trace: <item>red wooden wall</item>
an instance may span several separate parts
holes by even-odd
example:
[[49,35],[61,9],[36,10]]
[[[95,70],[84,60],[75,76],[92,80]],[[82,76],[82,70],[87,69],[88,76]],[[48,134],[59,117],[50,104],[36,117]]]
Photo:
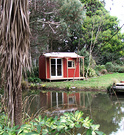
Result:
[[[74,67],[69,68],[66,66],[68,66],[67,62],[67,58],[63,58],[63,78],[65,78],[70,77],[68,78],[76,77],[80,77],[80,70],[79,57],[78,59],[74,58],[68,58],[68,60],[74,60],[75,62],[75,67],[73,68]],[[45,56],[40,56],[39,59],[39,78],[42,79],[49,79],[50,77],[50,64],[49,59],[51,58],[45,58]]]
[[39,78],[42,79],[46,79],[46,58],[44,56],[40,56],[39,59]]

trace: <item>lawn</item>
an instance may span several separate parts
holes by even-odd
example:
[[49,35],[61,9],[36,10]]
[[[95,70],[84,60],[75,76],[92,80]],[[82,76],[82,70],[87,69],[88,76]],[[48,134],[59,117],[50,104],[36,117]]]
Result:
[[120,80],[124,80],[124,73],[114,73],[112,74],[108,74],[101,76],[96,77],[87,79],[88,80],[78,80],[72,81],[74,80],[68,81],[64,81],[48,82],[42,82],[47,88],[50,87],[57,88],[59,89],[64,88],[68,89],[74,87],[76,87],[78,89],[93,89],[102,90],[106,90],[107,88],[108,87],[114,83],[114,82],[117,83],[115,82],[120,82]]

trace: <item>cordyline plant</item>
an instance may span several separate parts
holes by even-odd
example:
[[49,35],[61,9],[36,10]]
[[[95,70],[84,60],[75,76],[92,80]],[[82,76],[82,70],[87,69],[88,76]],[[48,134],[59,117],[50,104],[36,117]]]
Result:
[[29,68],[30,66],[29,53],[29,36],[30,32],[29,27],[29,15],[28,4],[28,0],[0,0],[1,12],[1,19],[0,24],[1,22],[0,35],[1,39],[0,43],[0,50],[2,58],[1,62],[3,71],[3,78],[5,81],[5,90],[4,94],[7,107],[7,111],[13,125],[14,121],[16,125],[21,125],[22,123],[22,92],[21,85],[22,75],[22,71],[23,67]]

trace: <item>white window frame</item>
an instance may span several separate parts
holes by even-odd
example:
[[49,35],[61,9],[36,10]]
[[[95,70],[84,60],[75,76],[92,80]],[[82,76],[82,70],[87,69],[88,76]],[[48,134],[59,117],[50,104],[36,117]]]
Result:
[[69,63],[68,64],[68,68],[75,68],[75,61],[73,60],[68,60],[68,62],[72,62],[71,63],[71,67],[69,67]]

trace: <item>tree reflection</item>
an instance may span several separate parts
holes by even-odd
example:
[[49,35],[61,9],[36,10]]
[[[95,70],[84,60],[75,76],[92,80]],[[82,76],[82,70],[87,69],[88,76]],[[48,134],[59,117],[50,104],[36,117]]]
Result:
[[30,96],[29,100],[27,100],[27,107],[25,105],[25,108],[29,108],[29,104],[30,106],[30,113],[27,114],[32,114],[36,113],[38,109],[40,110],[39,113],[40,114],[44,116],[45,115],[61,115],[61,113],[63,113],[67,111],[69,112],[70,111],[72,112],[76,110],[79,110],[84,112],[84,117],[89,116],[93,119],[95,124],[100,124],[100,130],[107,134],[108,135],[112,133],[113,132],[117,132],[117,131],[120,127],[120,125],[119,125],[122,120],[123,116],[122,107],[124,108],[124,99],[123,97],[120,104],[115,96],[111,98],[110,96],[105,93],[85,92],[75,92],[71,93],[61,92],[54,92],[50,91],[52,92],[39,92],[41,93],[37,96],[35,95],[34,94],[35,98],[29,94]]
[[96,122],[94,123],[99,123],[100,125],[100,130],[105,132],[105,133],[109,135],[112,131],[116,132],[118,127],[119,129],[119,124],[123,115],[121,111],[121,106],[120,106],[114,102],[113,103],[107,94],[100,94],[100,93],[96,95],[95,96],[92,101],[91,108],[92,106],[92,119]]

